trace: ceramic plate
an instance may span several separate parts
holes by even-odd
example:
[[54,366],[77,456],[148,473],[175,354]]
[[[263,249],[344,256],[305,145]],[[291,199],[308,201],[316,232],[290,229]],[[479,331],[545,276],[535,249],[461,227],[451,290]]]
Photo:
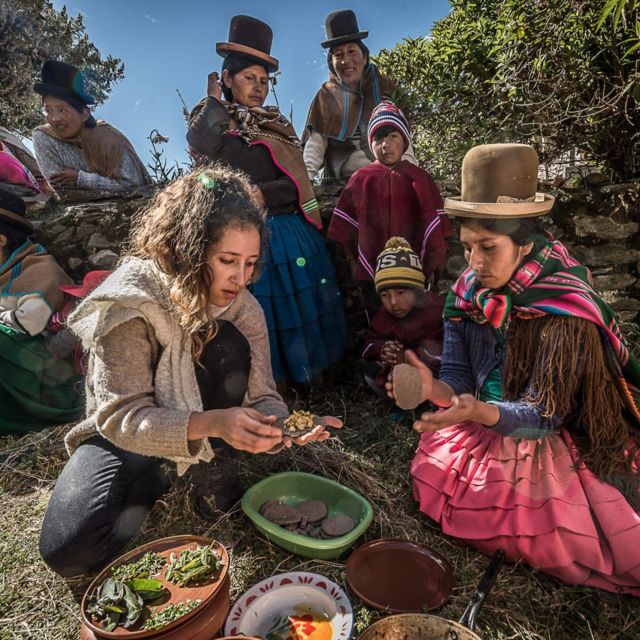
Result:
[[350,556],[346,564],[346,581],[350,588],[364,602],[374,608],[395,613],[421,612],[436,610],[448,601],[454,585],[453,570],[448,560],[433,549],[407,540],[387,539],[379,539],[367,543],[357,548]]
[[242,635],[255,636],[268,640],[348,640],[353,622],[352,607],[344,591],[335,583],[321,575],[305,572],[291,572],[268,578],[255,585],[242,595],[232,608],[225,625],[225,634],[229,636]]

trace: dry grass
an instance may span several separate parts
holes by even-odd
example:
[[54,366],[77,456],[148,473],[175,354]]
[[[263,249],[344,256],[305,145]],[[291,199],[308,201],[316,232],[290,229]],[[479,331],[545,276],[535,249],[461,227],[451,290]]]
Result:
[[[275,471],[289,469],[309,471],[337,480],[363,494],[374,506],[375,520],[364,538],[401,537],[425,543],[450,557],[458,583],[451,601],[438,614],[453,619],[460,617],[486,565],[488,559],[445,536],[418,511],[411,495],[408,468],[417,440],[408,423],[391,423],[386,416],[388,408],[361,387],[338,372],[336,389],[310,398],[293,398],[291,402],[320,413],[330,413],[346,417],[346,425],[339,437],[326,443],[273,456],[242,456],[239,461],[240,476],[246,486]],[[52,640],[77,638],[79,623],[78,600],[88,581],[65,581],[47,569],[39,559],[37,547],[39,529],[51,488],[66,458],[60,447],[63,428],[21,437],[6,437],[0,440],[0,524],[3,536],[0,545],[0,640],[32,639]],[[505,565],[480,616],[478,632],[487,640],[630,640],[640,638],[640,604],[637,600],[584,589],[565,587],[548,577],[522,566]],[[131,547],[166,535],[189,533],[215,536],[232,549],[232,599],[267,575],[292,570],[305,570],[326,574],[344,585],[344,561],[314,561],[294,556],[272,545],[255,530],[239,509],[214,523],[206,522],[193,512],[190,487],[179,479],[171,491],[156,505]],[[363,606],[354,596],[355,636],[380,615]]]

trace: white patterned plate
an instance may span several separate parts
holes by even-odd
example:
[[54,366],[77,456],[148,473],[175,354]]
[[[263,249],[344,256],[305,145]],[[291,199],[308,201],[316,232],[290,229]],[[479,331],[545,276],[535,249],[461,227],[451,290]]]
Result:
[[344,591],[336,584],[323,576],[307,572],[290,572],[268,578],[253,586],[239,598],[232,608],[227,618],[224,631],[227,636],[243,635],[260,637],[264,640],[348,640],[353,624],[352,606]]

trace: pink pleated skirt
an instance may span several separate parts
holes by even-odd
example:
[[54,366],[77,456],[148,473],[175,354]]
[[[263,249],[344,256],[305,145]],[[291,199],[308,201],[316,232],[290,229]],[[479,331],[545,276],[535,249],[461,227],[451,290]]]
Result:
[[432,433],[423,433],[411,467],[414,494],[421,511],[440,524],[444,533],[462,540],[488,556],[499,548],[504,549],[510,562],[522,561],[568,584],[595,587],[617,593],[640,596],[640,516],[617,489],[599,479],[583,464],[577,466],[578,453],[569,434],[565,429],[540,439],[532,440],[504,437],[479,424],[467,422]]

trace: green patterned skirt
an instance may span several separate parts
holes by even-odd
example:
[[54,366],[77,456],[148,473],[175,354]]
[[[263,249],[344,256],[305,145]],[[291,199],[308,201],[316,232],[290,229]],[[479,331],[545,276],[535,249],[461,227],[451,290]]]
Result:
[[50,426],[76,421],[81,417],[84,407],[84,398],[81,392],[81,380],[70,361],[61,359],[51,354],[46,347],[43,335],[29,336],[0,324],[0,434],[17,433],[39,430]]

